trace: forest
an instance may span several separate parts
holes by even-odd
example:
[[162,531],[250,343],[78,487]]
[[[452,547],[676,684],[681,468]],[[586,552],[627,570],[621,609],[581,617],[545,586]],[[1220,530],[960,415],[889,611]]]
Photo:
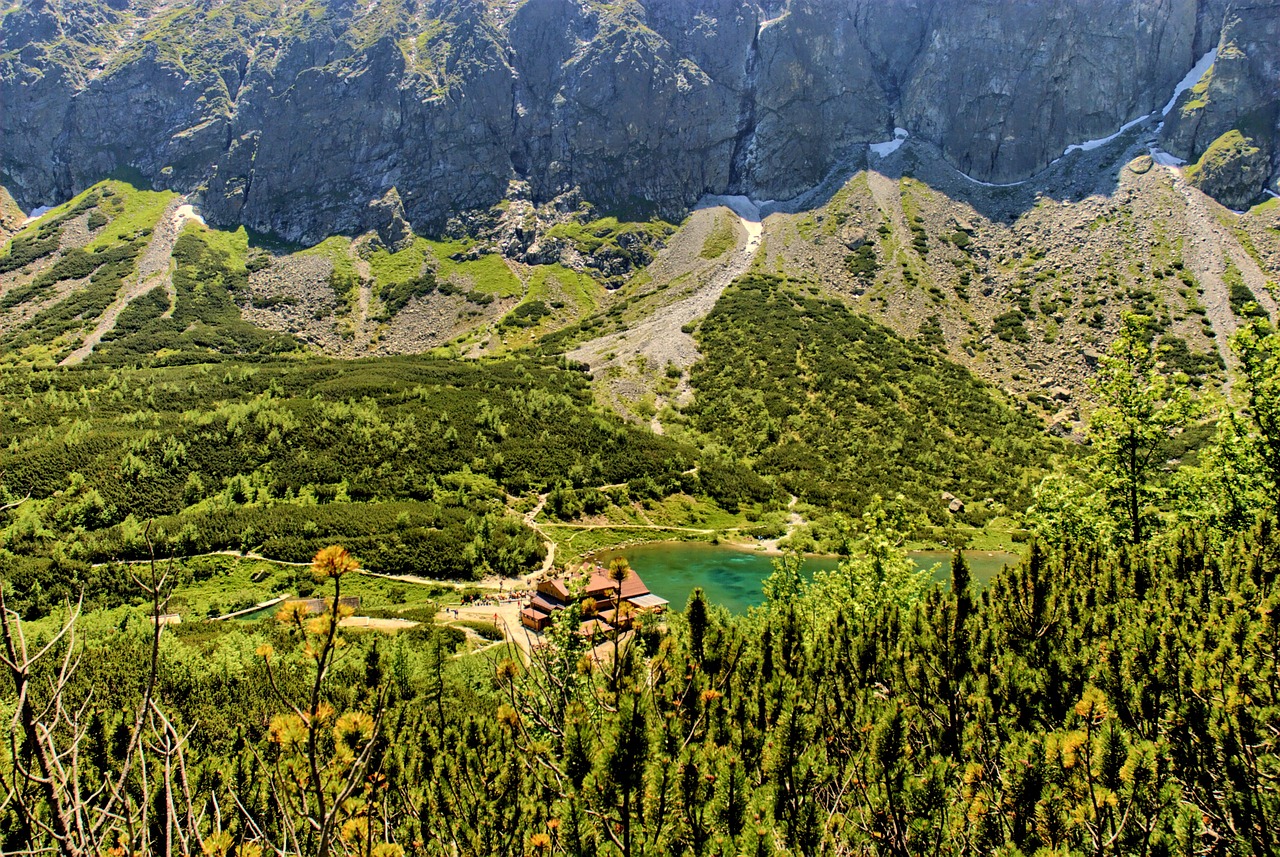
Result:
[[[850,331],[848,348],[873,347],[908,377],[902,420],[925,426],[960,408],[966,421],[1003,420],[1012,444],[1000,454],[1043,455],[1046,475],[1029,489],[1027,558],[979,591],[958,548],[949,587],[934,584],[906,558],[907,531],[921,516],[907,492],[861,498],[836,468],[784,469],[775,448],[738,432],[714,392],[744,362],[712,314],[701,334],[709,355],[694,381],[709,404],[689,419],[722,442],[709,451],[627,426],[594,410],[580,372],[535,360],[469,365],[412,358],[354,363],[317,361],[34,372],[4,377],[6,452],[0,666],[8,740],[1,759],[0,850],[7,854],[358,855],[625,854],[1251,855],[1280,849],[1280,335],[1265,318],[1252,318],[1232,339],[1240,375],[1231,403],[1196,396],[1185,375],[1168,369],[1148,318],[1132,315],[1099,367],[1087,446],[1062,456],[960,374],[929,390],[926,353],[766,280],[727,293],[725,314],[761,305],[778,321],[777,351],[750,358],[775,376],[762,410],[811,462],[831,457],[832,431],[877,432],[859,410],[820,430],[816,408],[838,409],[802,370],[810,330]],[[731,461],[745,489],[822,489],[844,498],[834,515],[844,543],[839,567],[806,578],[794,553],[776,561],[763,607],[733,616],[696,593],[675,613],[641,616],[633,633],[578,634],[585,607],[567,609],[528,655],[512,640],[470,651],[458,629],[423,623],[394,635],[341,626],[347,593],[368,591],[364,565],[438,568],[441,578],[528,570],[543,546],[505,506],[506,494],[606,483],[687,491],[700,463]],[[259,621],[162,623],[175,588],[192,574],[185,557],[220,546],[290,556],[331,608],[318,616],[287,604]],[[955,476],[999,489],[997,470],[944,445]],[[835,366],[830,377],[869,396],[854,366]],[[1184,437],[1197,425],[1204,442],[1189,454]],[[962,404],[912,409],[938,395]]]

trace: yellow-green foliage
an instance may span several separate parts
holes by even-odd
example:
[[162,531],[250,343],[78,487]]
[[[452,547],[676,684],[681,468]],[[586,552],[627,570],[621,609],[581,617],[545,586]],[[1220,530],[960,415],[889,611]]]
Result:
[[467,287],[476,291],[496,297],[517,297],[524,291],[521,282],[499,254],[486,254],[474,260],[458,261],[451,259],[451,255],[466,249],[467,245],[460,242],[429,242],[438,262],[437,277],[439,281],[452,281],[457,285]]
[[569,222],[558,224],[547,231],[547,238],[568,240],[580,253],[591,254],[607,246],[617,247],[619,236],[629,233],[642,233],[650,239],[661,239],[671,234],[675,227],[665,221],[629,222],[620,221],[615,217],[604,217],[587,223]]
[[[91,251],[100,246],[109,247],[152,229],[157,225],[165,209],[177,197],[173,192],[165,191],[158,192],[139,190],[124,182],[112,180],[100,183],[92,188],[104,196],[97,206],[101,212],[111,218],[111,222],[84,248]],[[112,192],[110,196],[104,195],[107,188]]]
[[1222,169],[1232,162],[1242,158],[1256,155],[1260,150],[1237,129],[1232,129],[1214,140],[1202,155],[1197,163],[1186,168],[1184,175],[1188,181],[1194,183],[1206,174],[1212,174]]
[[1257,215],[1261,215],[1280,212],[1280,197],[1276,197],[1272,196],[1267,198],[1265,201],[1253,207],[1250,211],[1251,214]]
[[394,283],[403,283],[421,276],[426,261],[431,254],[431,245],[424,239],[417,237],[409,247],[394,253],[383,247],[379,246],[368,255],[368,261],[377,287]]
[[199,234],[204,243],[214,250],[227,254],[222,264],[236,275],[245,271],[249,252],[249,240],[247,230],[242,226],[234,230],[225,230],[211,229],[189,220],[183,231]]
[[447,91],[452,80],[448,72],[448,64],[454,27],[443,21],[434,20],[418,25],[410,35],[401,39],[399,44],[407,66],[432,82],[434,94],[440,95]]
[[335,275],[354,282],[356,274],[353,260],[350,253],[351,239],[343,236],[333,236],[312,247],[299,252],[297,256],[319,256],[330,260],[333,265],[333,271]]
[[1184,118],[1189,118],[1206,106],[1208,89],[1213,80],[1215,65],[1211,65],[1199,81],[1191,88],[1190,92],[1192,97],[1181,107],[1180,112]]
[[124,50],[115,52],[108,70],[114,71],[135,62],[144,51],[154,51],[160,59],[181,69],[190,79],[208,82],[225,90],[220,74],[223,58],[248,49],[264,29],[272,24],[279,12],[279,4],[274,0],[238,0],[234,3],[187,5],[158,14],[144,21],[133,18],[131,23],[143,31],[140,37]]
[[546,332],[560,329],[597,310],[605,289],[591,276],[554,264],[535,266],[530,270],[527,282],[528,289],[524,300],[500,322],[505,348],[514,349],[528,344]]

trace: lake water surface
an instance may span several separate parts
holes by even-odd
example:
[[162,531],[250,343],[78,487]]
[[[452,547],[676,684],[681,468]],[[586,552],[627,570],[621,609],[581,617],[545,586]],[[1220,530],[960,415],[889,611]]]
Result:
[[[670,601],[673,609],[682,610],[694,588],[701,586],[709,601],[723,606],[735,614],[746,613],[746,608],[763,603],[762,581],[773,573],[773,556],[733,547],[696,542],[660,542],[601,552],[595,558],[606,565],[615,556],[624,556],[653,592]],[[984,588],[992,577],[1007,564],[1016,564],[1021,559],[1018,555],[1000,552],[974,551],[965,553],[970,566],[974,589]],[[910,555],[919,568],[937,567],[933,579],[946,584],[950,581],[951,553],[946,551],[918,551]],[[835,568],[838,560],[830,557],[810,557],[805,560],[803,570],[807,576],[818,570]]]

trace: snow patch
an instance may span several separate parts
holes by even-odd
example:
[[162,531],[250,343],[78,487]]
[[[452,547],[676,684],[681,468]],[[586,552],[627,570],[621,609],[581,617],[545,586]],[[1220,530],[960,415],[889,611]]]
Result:
[[1161,112],[1161,116],[1167,116],[1173,109],[1180,95],[1199,82],[1209,68],[1216,61],[1217,49],[1216,47],[1209,51],[1196,63],[1182,80],[1176,86],[1172,96]]
[[[1170,99],[1158,114],[1150,113],[1139,117],[1125,124],[1116,132],[1106,137],[1067,146],[1063,153],[1063,157],[1075,151],[1091,151],[1113,141],[1129,130],[1157,116],[1162,118],[1168,115],[1181,95],[1197,83],[1216,59],[1217,49],[1215,48],[1203,56],[1177,85]],[[1156,130],[1158,134],[1163,126],[1162,121]],[[1167,166],[1176,165],[1157,160]],[[1154,159],[1156,150],[1152,149],[1152,154]]]
[[178,207],[174,215],[174,225],[180,228],[185,220],[190,219],[195,221],[202,226],[206,226],[205,220],[196,212],[191,204],[185,204]]
[[1278,193],[1269,189],[1264,189],[1264,192],[1270,196],[1276,198],[1280,198],[1280,193]]
[[787,13],[783,12],[782,14],[774,18],[761,21],[757,31],[757,37],[769,27],[786,17]]
[[1106,137],[1068,146],[1063,153],[1063,157],[1075,151],[1090,151],[1098,148],[1114,140],[1127,131],[1149,119],[1152,114],[1146,114],[1131,121],[1122,126],[1118,131]]
[[51,206],[39,206],[31,211],[25,219],[23,223],[24,226],[38,220],[53,209]]
[[1001,188],[1015,187],[1026,184],[1030,180],[1025,180],[1008,183],[993,183],[979,180],[957,169],[956,172],[962,177],[975,184],[986,187]]
[[1150,155],[1155,163],[1167,167],[1176,167],[1181,166],[1187,162],[1157,147],[1151,147],[1149,150]]
[[720,206],[726,206],[737,215],[747,234],[747,240],[744,252],[752,255],[760,244],[762,229],[761,204],[743,195],[706,195],[699,200],[696,209],[702,209]]
[[898,150],[908,137],[909,133],[906,129],[900,128],[894,128],[894,138],[888,141],[869,145],[869,150],[874,154],[882,158],[886,157]]
[[758,223],[762,220],[760,210],[761,204],[744,195],[706,195],[699,202],[696,207],[700,209],[719,206],[724,206],[729,208],[741,218],[750,222]]

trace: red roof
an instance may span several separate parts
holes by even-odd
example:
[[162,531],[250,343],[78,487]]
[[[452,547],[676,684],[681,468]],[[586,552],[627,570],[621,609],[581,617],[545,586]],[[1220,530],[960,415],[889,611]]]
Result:
[[531,599],[527,607],[544,613],[548,613],[566,606],[564,603],[555,601],[540,593]]
[[540,581],[537,587],[538,592],[563,602],[567,602],[569,598],[569,593],[566,581],[561,578],[554,578]]
[[[592,574],[585,593],[598,599],[605,598],[613,598],[617,592],[617,583],[609,577],[606,571],[597,570]],[[648,594],[649,590],[635,570],[629,569],[627,575],[622,582],[621,597],[627,599]]]

